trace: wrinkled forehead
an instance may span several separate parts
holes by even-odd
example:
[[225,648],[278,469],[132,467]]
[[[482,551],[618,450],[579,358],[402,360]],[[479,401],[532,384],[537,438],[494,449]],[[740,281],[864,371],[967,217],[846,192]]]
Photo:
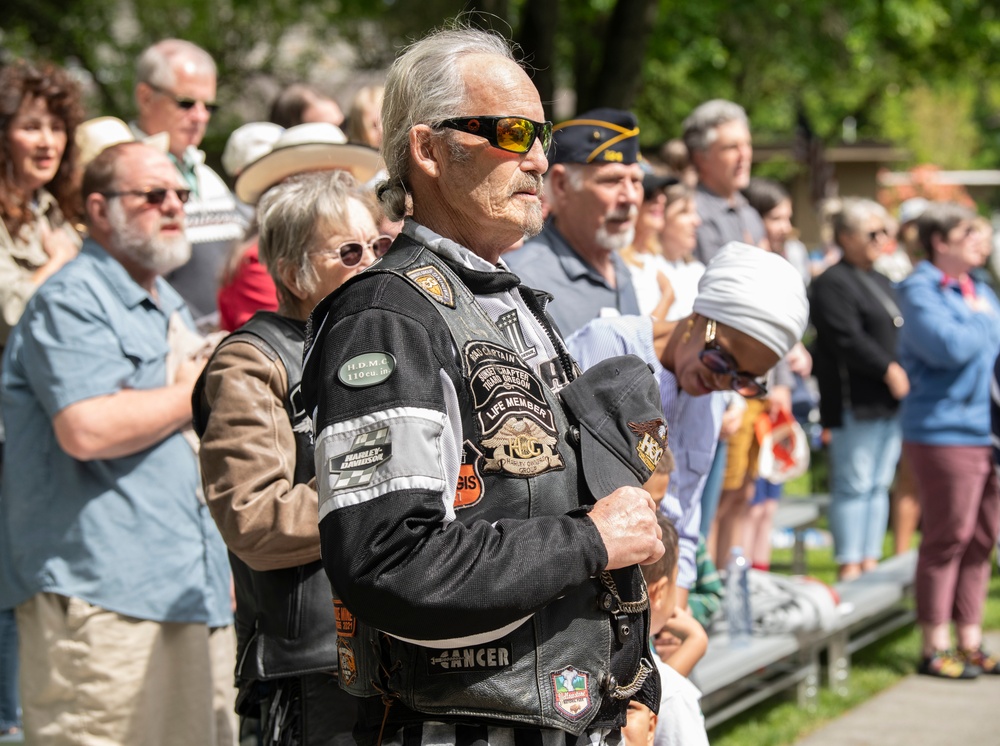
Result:
[[517,115],[541,121],[544,114],[537,90],[525,71],[513,61],[493,54],[471,54],[462,58],[460,62],[465,88],[464,115]]

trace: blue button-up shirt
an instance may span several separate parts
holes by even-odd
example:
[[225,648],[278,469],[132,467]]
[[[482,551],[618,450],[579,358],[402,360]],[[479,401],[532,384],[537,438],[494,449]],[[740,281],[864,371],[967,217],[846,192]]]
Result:
[[126,457],[80,462],[60,449],[52,424],[52,417],[71,404],[126,389],[153,389],[166,386],[167,327],[175,311],[193,328],[192,320],[176,292],[162,278],[157,280],[158,303],[99,245],[88,239],[80,255],[44,284],[29,302],[6,347],[0,384],[7,437],[0,504],[0,608],[10,608],[43,591],[78,597],[103,608],[140,619],[220,625],[231,623],[228,564],[225,547],[206,507],[197,497],[199,475],[195,452],[178,432],[145,450]]
[[678,389],[676,377],[660,363],[653,346],[652,321],[649,317],[632,316],[613,319],[599,319],[588,324],[566,340],[568,349],[584,370],[609,357],[628,354],[636,355],[650,365],[659,384],[663,410],[668,429],[668,444],[675,458],[675,469],[672,473],[667,491],[658,508],[673,521],[679,535],[678,586],[691,589],[696,579],[696,556],[701,518],[701,503],[705,482],[714,458],[727,398],[721,391],[696,398]]
[[573,250],[550,220],[539,235],[527,241],[524,246],[503,256],[503,261],[527,286],[548,292],[554,297],[546,308],[564,336],[568,336],[594,318],[611,315],[640,315],[640,310],[629,271],[617,253],[612,252],[611,260],[615,270],[616,287],[612,288],[602,276]]

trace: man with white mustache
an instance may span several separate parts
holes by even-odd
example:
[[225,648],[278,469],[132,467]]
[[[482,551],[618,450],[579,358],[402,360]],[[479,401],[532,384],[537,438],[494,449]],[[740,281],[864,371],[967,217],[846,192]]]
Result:
[[89,235],[79,255],[46,282],[31,299],[7,344],[0,384],[8,438],[0,508],[0,606],[15,609],[21,638],[21,689],[25,735],[33,743],[50,745],[96,743],[235,745],[233,669],[235,654],[226,548],[198,491],[200,481],[196,455],[182,431],[192,423],[191,392],[206,358],[178,353],[168,339],[195,339],[193,318],[178,293],[161,277],[190,257],[183,210],[190,191],[167,156],[139,142],[110,146],[89,164],[81,184]]
[[612,109],[595,109],[555,126],[550,169],[545,178],[547,196],[552,213],[543,231],[520,249],[504,256],[505,263],[528,285],[551,293],[555,298],[547,308],[564,334],[568,336],[594,318],[640,313],[630,274],[617,252],[632,244],[638,211],[643,197],[637,123],[633,113]]

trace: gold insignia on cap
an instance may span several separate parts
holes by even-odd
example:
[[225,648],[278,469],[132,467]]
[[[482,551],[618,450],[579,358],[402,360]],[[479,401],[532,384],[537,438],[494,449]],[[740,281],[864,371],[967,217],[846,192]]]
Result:
[[454,294],[450,285],[441,272],[434,266],[429,265],[408,271],[407,276],[411,279],[435,301],[450,308],[455,308]]
[[[582,119],[578,120],[569,120],[553,126],[553,132],[572,126],[592,126],[599,127],[619,133],[596,148],[587,157],[586,162],[591,163],[603,152],[621,141],[634,137],[638,137],[640,131],[638,127],[628,128],[607,121]],[[594,138],[599,141],[601,137],[599,130],[594,130]],[[614,161],[624,160],[620,154]],[[606,157],[605,160],[613,160]]]

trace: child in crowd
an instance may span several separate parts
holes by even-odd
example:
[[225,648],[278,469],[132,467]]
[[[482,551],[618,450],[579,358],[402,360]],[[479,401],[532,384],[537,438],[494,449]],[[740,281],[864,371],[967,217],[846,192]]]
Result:
[[[678,566],[678,535],[671,521],[661,514],[658,519],[662,531],[665,553],[657,563],[641,567],[648,587],[652,630],[656,639],[664,635],[678,643],[670,645],[669,657],[660,660],[660,646],[658,642],[656,661],[661,680],[661,696],[660,713],[655,726],[654,746],[707,746],[708,740],[699,703],[701,694],[686,677],[707,649],[707,634],[687,610],[676,606]],[[633,708],[629,709],[629,726],[633,717]]]

